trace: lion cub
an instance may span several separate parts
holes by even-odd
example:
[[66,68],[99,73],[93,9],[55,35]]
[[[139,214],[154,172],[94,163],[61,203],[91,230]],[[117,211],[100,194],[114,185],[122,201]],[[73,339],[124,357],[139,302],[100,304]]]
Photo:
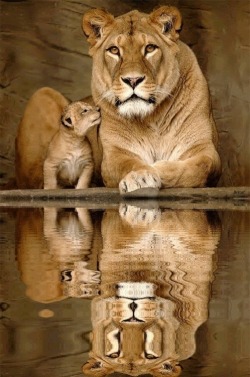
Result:
[[89,186],[94,167],[91,148],[89,143],[85,136],[88,130],[92,127],[100,124],[101,117],[99,108],[91,106],[85,102],[77,101],[70,104],[64,109],[59,130],[52,139],[49,145],[46,158],[44,164],[44,189],[54,189],[62,187],[74,187],[77,189],[87,188]]

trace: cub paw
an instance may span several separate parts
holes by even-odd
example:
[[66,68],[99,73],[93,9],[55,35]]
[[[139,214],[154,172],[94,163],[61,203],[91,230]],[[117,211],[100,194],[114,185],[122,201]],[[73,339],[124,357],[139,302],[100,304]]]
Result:
[[161,180],[157,173],[152,172],[147,170],[139,170],[137,171],[132,171],[129,173],[120,181],[119,186],[120,193],[122,194],[143,188],[155,188],[159,189],[161,186]]

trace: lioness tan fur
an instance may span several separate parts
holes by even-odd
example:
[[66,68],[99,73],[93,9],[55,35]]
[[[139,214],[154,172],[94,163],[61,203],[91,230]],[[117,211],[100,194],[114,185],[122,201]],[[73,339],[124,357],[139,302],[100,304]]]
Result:
[[90,128],[100,124],[101,118],[99,108],[93,107],[82,101],[78,101],[70,104],[64,109],[59,129],[52,139],[49,145],[46,158],[44,164],[44,189],[54,189],[62,187],[74,187],[77,189],[83,189],[89,187],[94,167],[91,149],[89,142],[85,137],[87,132]]
[[19,125],[16,139],[15,158],[16,182],[18,188],[24,188],[28,189],[37,188],[43,188],[43,167],[47,152],[48,147],[51,140],[59,128],[60,120],[64,108],[68,105],[69,101],[56,91],[45,87],[35,92],[28,102],[22,119]]
[[155,377],[172,376],[179,376],[181,372],[179,362],[192,356],[196,350],[195,335],[198,327],[207,320],[210,285],[213,278],[214,256],[220,237],[220,225],[219,220],[214,213],[207,214],[202,211],[181,211],[161,210],[156,208],[145,209],[130,205],[120,205],[120,211],[107,209],[102,221],[102,230],[103,248],[99,260],[101,279],[100,295],[93,298],[91,311],[93,329],[91,338],[92,344],[88,362],[83,367],[84,374],[96,377],[105,377],[115,372],[133,376],[149,374]]
[[[86,12],[83,18],[83,29],[90,44],[90,54],[93,58],[92,89],[93,100],[102,109],[102,122],[99,136],[95,135],[90,139],[94,155],[96,171],[100,173],[107,187],[119,187],[122,194],[143,187],[163,188],[168,187],[199,187],[216,184],[221,170],[220,159],[216,149],[217,145],[217,134],[212,115],[207,84],[194,55],[190,48],[178,39],[181,26],[181,15],[175,7],[163,6],[149,14],[133,11],[116,18],[104,10],[92,9]],[[36,113],[37,108],[33,102],[29,103],[17,137],[17,173],[19,187],[34,187],[36,182],[31,175],[39,175],[31,169],[33,165],[41,166],[44,159],[43,149],[51,134],[48,129],[53,117],[58,117],[63,99],[58,93],[48,89],[35,95],[42,109],[40,120]],[[29,144],[29,134],[42,133],[45,127],[45,139],[42,147],[32,155]],[[43,117],[46,117],[47,129],[44,125]],[[54,107],[52,112],[47,110],[50,105]],[[100,148],[100,140],[103,152]]]

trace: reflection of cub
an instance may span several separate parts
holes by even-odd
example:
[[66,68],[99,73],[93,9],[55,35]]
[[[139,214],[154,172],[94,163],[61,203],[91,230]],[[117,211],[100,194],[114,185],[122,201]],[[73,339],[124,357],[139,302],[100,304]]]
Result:
[[93,250],[93,229],[92,220],[87,209],[83,208],[69,209],[58,209],[50,207],[43,209],[19,209],[17,215],[16,233],[17,237],[16,241],[18,264],[22,280],[26,287],[26,295],[33,300],[44,303],[49,303],[64,299],[68,297],[91,297],[99,292],[99,272],[96,271],[96,261],[97,257]]
[[77,208],[74,210],[58,210],[55,208],[44,208],[44,236],[47,241],[49,251],[55,260],[59,263],[61,274],[61,280],[63,284],[63,292],[66,297],[91,297],[98,294],[99,288],[100,276],[99,272],[93,269],[95,264],[94,257],[91,252],[93,237],[93,227],[89,212],[86,208]]
[[219,241],[220,231],[217,217],[200,211],[145,210],[132,206],[121,206],[120,211],[107,210],[102,222],[103,250],[100,260],[101,284],[101,296],[94,298],[92,302],[92,320],[93,328],[90,358],[83,368],[84,375],[103,377],[117,371],[134,377],[149,373],[155,377],[168,376],[179,376],[181,372],[180,361],[189,358],[195,351],[195,331],[207,318],[207,308],[209,297],[209,285],[213,276],[213,255]]
[[59,130],[53,138],[49,146],[46,159],[44,163],[44,189],[54,189],[58,187],[74,187],[78,189],[88,188],[93,171],[93,162],[91,148],[89,143],[84,136],[90,128],[99,124],[101,119],[99,109],[93,107],[82,101],[72,103],[66,107],[63,113]]

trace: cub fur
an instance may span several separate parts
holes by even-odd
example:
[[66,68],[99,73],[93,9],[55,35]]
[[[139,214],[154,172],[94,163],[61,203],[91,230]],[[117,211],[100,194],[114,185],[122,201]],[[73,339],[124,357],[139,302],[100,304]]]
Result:
[[82,101],[78,101],[70,104],[64,109],[59,130],[54,136],[49,146],[46,158],[44,164],[44,189],[55,189],[61,187],[74,187],[77,189],[83,189],[89,187],[94,167],[91,149],[89,142],[85,137],[87,132],[90,128],[100,124],[101,118],[99,108],[93,107]]

